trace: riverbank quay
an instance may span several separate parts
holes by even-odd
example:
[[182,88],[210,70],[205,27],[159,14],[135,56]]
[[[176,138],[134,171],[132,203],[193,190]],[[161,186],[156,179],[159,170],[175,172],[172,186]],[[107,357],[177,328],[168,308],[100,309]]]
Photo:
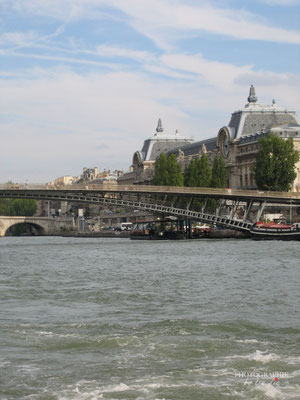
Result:
[[243,232],[235,230],[227,229],[213,229],[207,232],[206,233],[206,238],[217,239],[246,239],[250,238],[250,234]]
[[67,237],[96,238],[129,238],[130,236],[130,232],[128,231],[115,231],[107,230],[109,231],[89,232],[63,232],[65,233],[58,235],[63,237]]
[[169,235],[164,237],[157,237],[141,236],[134,236],[130,235],[130,238],[134,240],[172,240],[192,240],[215,239],[249,239],[251,236],[243,232],[227,229],[213,229],[210,231],[204,232],[200,235],[189,237],[182,235],[178,235],[178,233],[174,232],[173,235]]
[[[33,235],[36,236],[52,236],[63,237],[86,238],[111,238],[115,239],[130,238],[130,231],[113,231],[107,230],[109,231],[89,232],[82,232],[70,231],[53,233],[48,235]],[[204,233],[206,235],[189,238],[184,238],[187,240],[216,239],[246,239],[250,237],[242,232],[232,230],[228,229],[213,229],[210,231]],[[178,237],[174,238],[170,236],[165,238],[165,240],[178,240]],[[31,235],[18,235],[21,236],[33,236]]]

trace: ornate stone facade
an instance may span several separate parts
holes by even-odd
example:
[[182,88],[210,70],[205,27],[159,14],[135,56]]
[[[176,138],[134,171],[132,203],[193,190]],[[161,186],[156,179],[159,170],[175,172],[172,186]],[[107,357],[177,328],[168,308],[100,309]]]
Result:
[[[167,156],[174,153],[184,169],[192,159],[201,157],[205,152],[211,165],[217,155],[222,154],[226,165],[228,176],[228,187],[235,189],[255,189],[256,185],[251,172],[259,149],[259,139],[270,134],[271,132],[283,138],[293,137],[295,149],[300,150],[300,128],[295,111],[280,107],[273,100],[271,105],[263,105],[258,103],[255,88],[251,86],[247,104],[241,109],[232,113],[229,124],[221,128],[216,137],[196,142],[178,135],[177,131],[174,136],[164,135],[161,120],[159,120],[155,136],[145,141],[142,150],[134,153],[133,162],[130,173],[126,174],[117,181],[121,184],[145,184],[150,183],[153,177],[155,159],[161,152],[165,152]],[[300,191],[300,162],[296,164],[297,176],[292,189],[294,191]]]
[[145,140],[141,151],[136,151],[133,156],[132,166],[130,168],[130,172],[125,174],[118,179],[118,184],[148,184],[152,181],[154,172],[154,164],[157,157],[162,153],[166,153],[176,148],[183,147],[193,142],[193,139],[182,136],[176,130],[175,134],[169,134],[164,132],[161,119],[159,119],[155,134],[150,138]]
[[[259,139],[263,136],[268,136],[271,132],[282,138],[287,138],[292,137],[295,149],[300,151],[300,127],[295,112],[278,106],[274,99],[271,105],[262,105],[257,103],[257,99],[254,87],[251,85],[248,102],[243,109],[234,112],[231,117],[229,124],[221,128],[216,137],[195,143],[167,153],[168,154],[175,153],[179,162],[184,166],[193,158],[201,156],[205,149],[211,165],[216,156],[220,154],[223,156],[227,168],[228,176],[228,187],[235,189],[255,189],[256,187],[252,174],[252,168],[256,159],[259,147]],[[300,162],[296,164],[297,176],[293,185],[292,191],[300,191]]]

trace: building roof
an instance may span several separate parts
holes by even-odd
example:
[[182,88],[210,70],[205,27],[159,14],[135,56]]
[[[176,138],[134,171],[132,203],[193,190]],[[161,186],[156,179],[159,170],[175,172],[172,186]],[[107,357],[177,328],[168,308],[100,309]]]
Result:
[[202,151],[203,151],[203,146],[205,146],[206,151],[210,152],[211,151],[215,151],[217,146],[217,137],[213,137],[215,138],[212,138],[196,142],[182,146],[176,148],[168,152],[167,155],[174,154],[177,156],[179,154],[179,150],[183,151],[185,156],[193,155],[198,154]]
[[257,103],[257,98],[255,92],[255,88],[251,85],[248,101],[244,108],[234,112],[231,117],[228,127],[230,129],[231,139],[236,139],[262,130],[271,128],[273,126],[285,124],[298,124],[296,113],[295,111],[280,107],[276,103],[274,99],[271,105],[264,105]]
[[175,148],[181,147],[193,142],[193,138],[188,138],[184,136],[179,134],[177,130],[174,134],[169,134],[164,132],[162,125],[161,119],[158,120],[158,125],[156,129],[156,133],[150,138],[145,140],[142,149],[140,153],[141,159],[143,161],[155,161],[158,156],[163,152],[166,153]]

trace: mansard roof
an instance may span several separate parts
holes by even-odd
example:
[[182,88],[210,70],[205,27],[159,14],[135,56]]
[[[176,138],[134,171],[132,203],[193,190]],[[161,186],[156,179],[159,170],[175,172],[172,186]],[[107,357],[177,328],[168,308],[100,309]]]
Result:
[[161,118],[158,122],[158,126],[156,129],[156,133],[150,138],[145,140],[142,149],[140,153],[141,155],[142,161],[155,161],[158,156],[163,152],[166,153],[170,151],[175,148],[181,147],[193,142],[193,138],[188,138],[184,136],[179,134],[177,130],[174,134],[165,133],[162,127]]
[[177,156],[179,154],[179,150],[183,151],[185,156],[193,155],[198,154],[203,150],[203,144],[206,148],[207,152],[215,151],[217,147],[217,137],[207,139],[183,146],[179,147],[168,152],[167,155],[174,154]]
[[244,108],[234,112],[231,117],[228,127],[231,130],[231,139],[237,139],[242,137],[262,130],[271,128],[273,126],[287,124],[298,124],[296,113],[295,111],[280,107],[276,103],[274,99],[271,105],[264,105],[257,103],[257,99],[254,87],[251,85],[248,101]]

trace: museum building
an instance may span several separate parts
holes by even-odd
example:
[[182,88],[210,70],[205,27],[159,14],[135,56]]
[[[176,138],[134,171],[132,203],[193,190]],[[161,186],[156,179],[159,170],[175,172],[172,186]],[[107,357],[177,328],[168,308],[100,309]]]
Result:
[[[282,138],[293,138],[294,148],[300,152],[300,127],[295,111],[278,106],[274,99],[270,105],[259,104],[255,92],[255,88],[251,85],[247,103],[243,108],[232,113],[229,124],[221,128],[216,137],[196,142],[183,137],[178,137],[178,141],[174,140],[165,141],[160,119],[156,135],[152,138],[145,141],[141,152],[134,152],[133,163],[128,181],[123,183],[142,184],[149,184],[153,178],[155,159],[161,152],[165,152],[167,156],[174,153],[184,169],[192,159],[201,157],[205,152],[211,165],[217,155],[222,154],[227,169],[228,187],[235,189],[255,189],[256,185],[252,174],[252,170],[259,148],[259,140],[263,137],[273,133]],[[292,191],[300,191],[300,161],[296,164],[297,176],[292,187]],[[162,142],[151,145],[151,141],[159,135]]]

